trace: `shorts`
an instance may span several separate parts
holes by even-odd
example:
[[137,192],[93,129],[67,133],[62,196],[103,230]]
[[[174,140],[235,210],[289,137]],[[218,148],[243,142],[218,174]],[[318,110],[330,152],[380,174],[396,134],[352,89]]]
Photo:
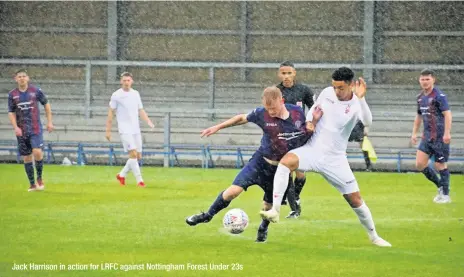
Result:
[[431,157],[433,156],[436,162],[440,163],[444,163],[448,161],[450,149],[450,145],[445,143],[441,141],[430,141],[422,140],[419,145],[418,150],[419,150],[427,154]]
[[36,149],[38,148],[43,149],[43,134],[41,133],[39,134],[34,134],[21,136],[17,136],[18,148],[18,150],[21,156],[27,156],[32,154],[32,149]]
[[142,137],[140,133],[138,134],[120,134],[120,138],[125,152],[132,151],[130,150],[135,150],[139,153],[143,152],[142,151]]
[[264,192],[263,200],[268,203],[273,204],[273,182],[275,173],[277,169],[277,166],[272,165],[265,161],[261,153],[255,152],[252,157],[249,161],[247,165],[240,171],[233,182],[233,184],[242,187],[246,191],[248,187],[256,184],[262,188]]
[[359,191],[359,187],[356,179],[349,165],[347,157],[344,155],[324,155],[307,144],[303,146],[290,151],[289,152],[298,156],[299,160],[299,166],[298,170],[303,171],[313,171],[319,173],[334,187],[342,194],[350,194]]

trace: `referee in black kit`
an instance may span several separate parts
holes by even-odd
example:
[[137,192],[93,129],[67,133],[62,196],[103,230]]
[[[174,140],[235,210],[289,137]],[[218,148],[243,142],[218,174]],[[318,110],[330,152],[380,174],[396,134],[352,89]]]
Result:
[[[276,86],[281,90],[285,103],[291,104],[299,106],[305,110],[305,106],[311,108],[314,103],[314,95],[311,89],[307,86],[301,83],[297,83],[295,79],[296,75],[296,71],[293,63],[286,61],[281,63],[279,68],[278,75],[281,83]],[[289,185],[283,200],[284,202],[287,197],[291,211],[287,218],[299,218],[301,211],[300,198],[299,196],[306,181],[305,174],[302,172],[296,171],[296,179],[290,178]]]

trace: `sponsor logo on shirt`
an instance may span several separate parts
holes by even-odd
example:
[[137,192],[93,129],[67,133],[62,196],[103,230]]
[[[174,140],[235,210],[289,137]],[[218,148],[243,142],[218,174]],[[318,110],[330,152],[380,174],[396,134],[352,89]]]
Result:
[[277,123],[266,123],[266,126],[269,127],[276,127],[277,125]]
[[300,132],[281,133],[280,132],[277,136],[279,140],[286,140],[288,141],[299,137],[303,135],[305,133],[302,131],[298,131]]

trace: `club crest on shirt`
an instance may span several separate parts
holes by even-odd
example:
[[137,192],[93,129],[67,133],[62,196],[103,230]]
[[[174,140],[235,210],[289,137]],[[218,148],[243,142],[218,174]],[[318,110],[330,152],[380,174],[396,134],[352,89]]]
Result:
[[350,106],[351,106],[349,103],[345,109],[345,114],[348,114],[350,111]]
[[295,121],[295,127],[299,129],[301,127],[302,123],[300,120],[296,120],[298,121]]

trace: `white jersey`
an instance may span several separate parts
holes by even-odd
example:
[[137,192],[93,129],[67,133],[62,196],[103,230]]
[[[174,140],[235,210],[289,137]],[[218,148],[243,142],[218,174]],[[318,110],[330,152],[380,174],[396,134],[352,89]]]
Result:
[[339,101],[333,87],[326,87],[320,94],[314,105],[307,114],[307,120],[312,120],[312,112],[315,106],[320,106],[323,112],[321,119],[317,123],[314,133],[308,144],[315,152],[331,155],[345,155],[349,137],[358,120],[362,120],[366,126],[370,125],[372,121],[372,116],[365,100],[360,100],[354,93],[352,99],[348,101]]
[[133,89],[128,90],[130,91],[125,91],[121,88],[116,91],[112,94],[111,99],[109,105],[111,109],[115,110],[118,124],[118,129],[120,134],[140,134],[139,110],[143,108],[142,102],[138,91]]

